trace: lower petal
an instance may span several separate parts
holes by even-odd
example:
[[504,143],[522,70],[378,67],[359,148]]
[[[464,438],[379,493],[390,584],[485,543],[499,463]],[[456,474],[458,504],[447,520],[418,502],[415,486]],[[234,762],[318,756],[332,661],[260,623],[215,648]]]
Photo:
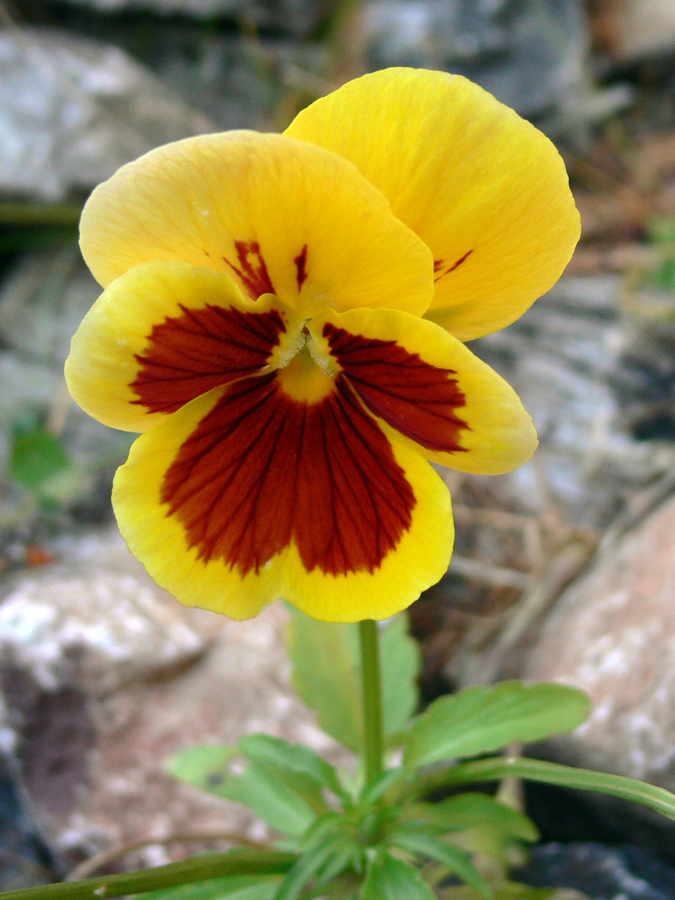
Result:
[[116,478],[113,500],[122,532],[131,549],[158,581],[186,605],[202,606],[238,618],[252,617],[276,597],[283,597],[315,617],[335,621],[384,618],[409,605],[444,573],[449,561],[453,535],[449,496],[439,477],[418,453],[384,432],[364,410],[344,380],[336,379],[334,390],[317,404],[301,403],[285,394],[275,373],[246,379],[193,401],[138,439]]

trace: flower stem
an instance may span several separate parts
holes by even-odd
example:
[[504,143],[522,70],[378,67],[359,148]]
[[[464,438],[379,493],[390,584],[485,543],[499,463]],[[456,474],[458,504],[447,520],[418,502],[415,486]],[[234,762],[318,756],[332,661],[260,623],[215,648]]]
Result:
[[364,733],[364,748],[366,780],[368,784],[383,772],[383,756],[384,752],[381,680],[379,644],[379,635],[377,625],[373,620],[362,620],[359,624],[361,659]]

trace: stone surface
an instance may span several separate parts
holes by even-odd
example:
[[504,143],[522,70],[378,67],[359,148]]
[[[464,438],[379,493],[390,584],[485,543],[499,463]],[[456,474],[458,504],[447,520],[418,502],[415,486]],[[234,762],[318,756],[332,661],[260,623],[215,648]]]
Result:
[[57,201],[74,192],[86,191],[111,175],[120,165],[165,142],[212,129],[209,119],[175,100],[161,83],[119,49],[56,31],[13,27],[0,32],[0,193],[13,197],[26,197],[43,201]]
[[560,752],[580,765],[631,776],[675,790],[675,584],[675,497],[668,501],[617,544],[610,542],[599,554],[591,570],[562,595],[524,661],[523,675],[530,680],[554,680],[578,686],[588,693],[594,707],[590,719],[572,735],[558,740]]
[[[115,467],[124,461],[131,439],[128,434],[105,427],[88,416],[68,397],[63,369],[73,333],[101,290],[86,268],[74,244],[60,249],[25,254],[8,270],[0,290],[0,384],[0,496],[12,487],[5,484],[14,428],[27,419],[49,424],[62,438],[79,472],[67,504],[76,503],[81,515],[99,520],[109,513],[110,478]],[[0,542],[5,544],[6,534]]]
[[670,0],[597,0],[594,4],[594,26],[604,48],[608,50],[615,59],[621,61],[633,60],[663,54],[672,54],[675,49],[675,7]]
[[[241,808],[176,782],[163,771],[163,760],[184,747],[209,742],[233,743],[244,733],[264,731],[335,753],[335,748],[292,692],[283,641],[286,613],[278,603],[250,622],[235,622],[204,611],[185,609],[157,586],[130,555],[115,531],[52,546],[61,561],[13,582],[0,609],[3,637],[0,646],[0,676],[5,704],[3,746],[20,764],[26,792],[44,837],[66,866],[96,851],[130,841],[164,837],[181,832],[244,831],[252,837],[264,837],[266,830]],[[174,849],[152,848],[127,864],[154,864],[169,859]]]
[[177,0],[66,0],[73,6],[83,7],[104,15],[139,12],[151,14],[159,19],[179,16],[187,20],[191,19],[200,22],[216,20],[239,24],[244,21],[263,29],[272,29],[299,36],[306,36],[329,14],[336,4],[335,0]]
[[478,4],[470,0],[395,0],[377,0],[366,5],[364,18],[365,40],[374,67],[409,65],[443,69],[465,75],[475,80],[505,103],[526,114],[538,114],[562,104],[573,97],[578,107],[584,79],[584,60],[587,51],[584,14],[581,3],[576,0],[546,0],[542,2],[517,2],[510,0]]
[[649,854],[634,847],[615,849],[592,843],[576,843],[565,845],[551,843],[533,848],[528,864],[515,876],[536,887],[567,887],[583,892],[578,896],[593,900],[671,900],[675,894],[675,869],[657,860]]

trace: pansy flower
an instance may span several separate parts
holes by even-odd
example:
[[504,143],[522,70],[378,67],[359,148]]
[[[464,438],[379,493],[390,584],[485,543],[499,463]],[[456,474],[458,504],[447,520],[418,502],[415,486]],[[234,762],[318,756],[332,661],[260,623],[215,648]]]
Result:
[[537,445],[533,424],[512,389],[462,343],[510,324],[559,278],[578,239],[579,223],[562,161],[548,138],[461,76],[394,68],[357,79],[302,111],[283,135],[237,131],[191,138],[159,148],[125,166],[92,193],[81,219],[81,251],[104,290],[73,338],[66,376],[73,396],[86,411],[109,426],[142,433],[115,478],[113,502],[123,537],[154,578],[184,603],[247,619],[280,596],[318,619],[341,621],[385,618],[406,607],[446,572],[452,550],[453,528],[448,489],[428,461],[473,473],[497,474],[527,462]]

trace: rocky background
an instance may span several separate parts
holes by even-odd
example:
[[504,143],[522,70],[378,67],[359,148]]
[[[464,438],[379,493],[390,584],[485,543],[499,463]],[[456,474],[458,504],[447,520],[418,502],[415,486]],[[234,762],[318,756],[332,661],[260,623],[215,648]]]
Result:
[[[585,232],[564,280],[517,324],[472,346],[514,384],[537,423],[542,445],[533,463],[513,475],[493,480],[444,472],[455,501],[458,541],[449,575],[411,609],[411,620],[424,652],[423,695],[502,678],[553,679],[583,687],[594,701],[594,715],[573,736],[530,751],[553,759],[638,777],[675,790],[675,4],[666,0],[0,0],[0,889],[34,885],[92,866],[156,864],[199,846],[200,832],[263,837],[260,826],[235,808],[170,781],[161,760],[184,746],[265,730],[336,753],[292,695],[283,645],[284,611],[274,606],[252,623],[236,623],[180,607],[151,582],[117,537],[109,504],[110,480],[131,441],[90,420],[69,401],[61,373],[71,334],[99,291],[77,255],[76,224],[87,191],[126,161],[163,142],[204,131],[246,127],[281,130],[302,106],[353,76],[386,65],[426,66],[467,74],[536,123],[556,141],[567,161]],[[675,828],[632,807],[538,789],[527,797],[546,839],[632,845],[675,863]],[[674,898],[675,879],[638,890],[635,864],[576,849],[573,866],[616,871],[616,881],[594,897]],[[144,846],[120,860],[105,857],[138,842]],[[166,839],[178,834],[196,836],[178,849]]]

